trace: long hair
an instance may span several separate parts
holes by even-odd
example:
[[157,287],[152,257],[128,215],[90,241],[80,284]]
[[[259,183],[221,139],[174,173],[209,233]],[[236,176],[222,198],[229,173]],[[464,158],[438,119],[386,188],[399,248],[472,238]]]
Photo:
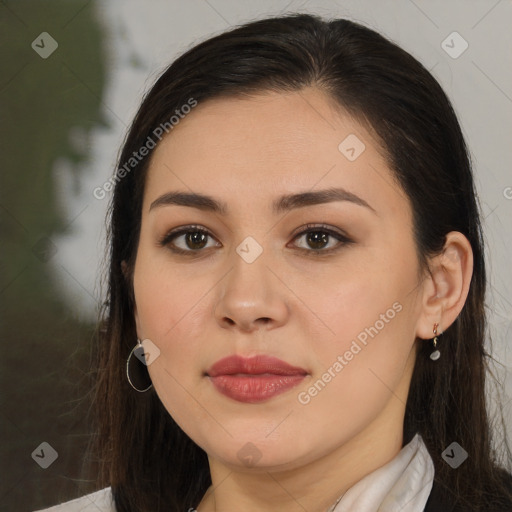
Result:
[[[289,92],[315,86],[375,133],[397,182],[409,199],[413,213],[415,243],[422,268],[428,273],[428,257],[441,252],[447,232],[458,231],[467,236],[473,250],[474,268],[467,300],[460,314],[442,338],[443,357],[433,365],[428,357],[428,344],[420,343],[405,412],[404,444],[417,432],[421,434],[435,465],[435,481],[460,505],[483,511],[494,501],[507,496],[492,444],[490,420],[486,407],[485,384],[489,355],[485,350],[486,322],[484,305],[486,281],[481,224],[468,152],[453,107],[438,83],[416,59],[381,35],[361,25],[344,19],[327,21],[313,15],[297,14],[252,22],[206,40],[184,53],[166,69],[145,97],[127,135],[120,155],[109,216],[110,261],[106,307],[98,334],[94,404],[97,433],[93,450],[100,465],[99,486],[111,485],[118,512],[182,511],[197,506],[211,482],[207,456],[175,423],[153,390],[138,394],[128,384],[125,372],[127,357],[136,343],[132,278],[139,237],[145,178],[151,153],[127,168],[130,158],[152,139],[156,128],[163,125],[188,102],[255,94],[264,91]],[[440,455],[455,440],[470,454],[466,462],[454,471]],[[121,261],[127,262],[127,273],[122,272]]]

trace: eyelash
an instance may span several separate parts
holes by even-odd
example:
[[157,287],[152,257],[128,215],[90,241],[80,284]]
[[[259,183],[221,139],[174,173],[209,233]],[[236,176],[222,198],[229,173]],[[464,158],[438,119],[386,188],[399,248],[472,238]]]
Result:
[[[293,236],[293,241],[304,235],[314,232],[318,232],[325,233],[331,237],[337,238],[339,242],[336,246],[329,249],[310,249],[298,248],[300,251],[308,253],[313,256],[319,256],[331,254],[339,250],[343,247],[353,243],[353,241],[343,234],[332,229],[325,225],[307,224],[302,231]],[[186,250],[171,246],[170,242],[182,235],[190,233],[200,233],[208,236],[214,238],[208,230],[200,226],[194,225],[189,225],[169,232],[164,235],[159,242],[160,247],[166,247],[174,253],[192,257],[201,253],[204,249],[190,250]]]

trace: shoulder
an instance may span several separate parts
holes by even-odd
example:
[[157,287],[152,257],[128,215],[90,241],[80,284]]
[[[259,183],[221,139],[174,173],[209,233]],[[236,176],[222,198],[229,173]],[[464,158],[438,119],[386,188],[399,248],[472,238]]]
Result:
[[117,512],[113,502],[111,488],[109,487],[71,501],[45,509],[40,510],[36,512]]

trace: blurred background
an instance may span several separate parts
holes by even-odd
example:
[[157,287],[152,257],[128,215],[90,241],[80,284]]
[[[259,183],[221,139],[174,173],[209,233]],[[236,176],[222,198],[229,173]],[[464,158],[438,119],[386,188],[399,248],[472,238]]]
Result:
[[1,240],[0,279],[0,323],[3,352],[0,365],[1,392],[0,399],[0,510],[28,512],[95,491],[94,468],[82,468],[91,428],[87,421],[90,347],[104,291],[105,217],[110,195],[98,200],[93,194],[114,172],[117,153],[144,92],[175,57],[197,42],[245,21],[286,12],[309,12],[331,17],[347,17],[380,31],[419,59],[435,76],[453,101],[473,156],[488,248],[489,290],[487,301],[498,381],[504,386],[502,396],[489,389],[490,404],[503,403],[508,432],[512,437],[512,268],[509,261],[512,250],[512,67],[509,60],[512,43],[512,0],[400,0],[304,1],[154,0],[150,2],[130,0],[0,0],[0,218]]

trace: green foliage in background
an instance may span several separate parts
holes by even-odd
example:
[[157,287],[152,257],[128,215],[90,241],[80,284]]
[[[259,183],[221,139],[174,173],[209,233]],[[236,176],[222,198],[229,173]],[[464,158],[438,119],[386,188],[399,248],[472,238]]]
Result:
[[[56,160],[63,157],[72,161],[76,170],[87,158],[87,135],[91,128],[103,124],[101,99],[105,81],[102,29],[96,18],[96,4],[90,0],[0,1],[0,54],[1,64],[0,93],[0,222],[1,242],[0,277],[0,330],[3,348],[0,370],[2,393],[0,397],[0,427],[2,431],[0,501],[2,510],[31,510],[77,496],[93,487],[93,483],[79,482],[87,439],[86,409],[87,375],[90,345],[94,327],[74,317],[69,306],[59,293],[52,270],[55,252],[59,250],[57,236],[73,230],[72,218],[68,218],[62,207],[53,170]],[[32,459],[31,454],[42,441],[50,443],[60,456],[48,469],[43,470]],[[43,32],[48,32],[58,43],[58,49],[46,59],[41,58],[30,45]],[[82,148],[72,143],[69,133],[73,130],[81,135]]]

